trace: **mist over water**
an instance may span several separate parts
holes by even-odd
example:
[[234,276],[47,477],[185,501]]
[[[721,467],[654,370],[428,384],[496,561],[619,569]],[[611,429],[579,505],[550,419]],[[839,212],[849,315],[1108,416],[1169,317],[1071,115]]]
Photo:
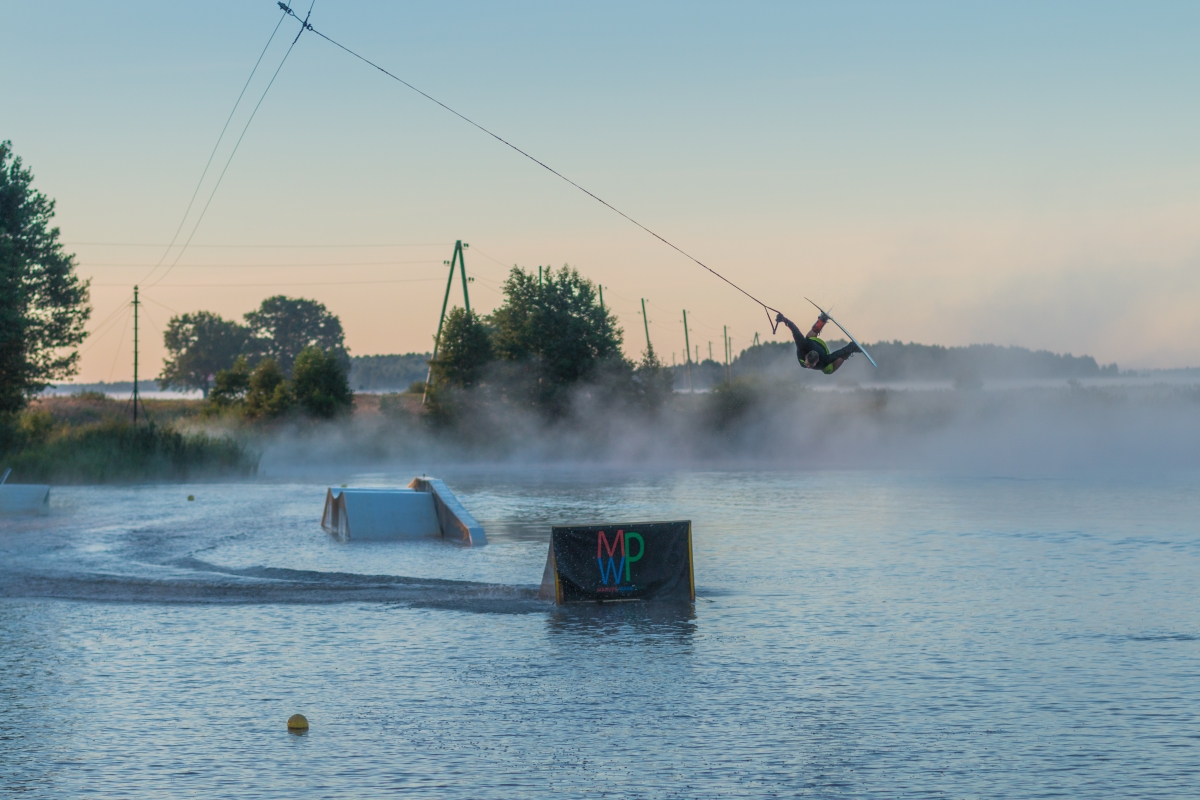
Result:
[[482,464],[604,466],[614,468],[785,468],[906,469],[986,476],[1070,476],[1082,473],[1200,470],[1200,384],[1113,385],[1080,383],[987,390],[861,388],[833,385],[821,392],[781,380],[746,380],[724,393],[676,394],[673,402],[656,413],[607,400],[603,394],[579,390],[568,414],[554,420],[510,405],[480,404],[451,431],[435,432],[413,422],[398,424],[377,416],[315,433],[286,431],[266,440],[260,473],[280,476],[339,466],[352,470],[368,461],[383,464],[400,460],[432,471],[451,465]]
[[[533,416],[479,422],[478,439],[451,439],[381,418],[318,431],[282,430],[266,444],[259,479],[241,483],[53,488],[51,515],[0,522],[0,789],[33,797],[121,796],[354,797],[391,793],[434,798],[598,796],[619,797],[1187,797],[1194,793],[1200,724],[1200,609],[1200,476],[1195,452],[1198,401],[1191,387],[1025,391],[775,391],[768,385],[719,408],[699,396],[656,419],[578,398],[571,418],[548,424]],[[690,609],[624,604],[555,607],[535,599],[552,524],[692,519],[698,603]],[[444,478],[488,531],[488,546],[470,550],[438,541],[363,544],[337,541],[318,527],[328,485],[401,486],[422,472]],[[312,722],[307,736],[289,736],[283,722],[298,711]]]

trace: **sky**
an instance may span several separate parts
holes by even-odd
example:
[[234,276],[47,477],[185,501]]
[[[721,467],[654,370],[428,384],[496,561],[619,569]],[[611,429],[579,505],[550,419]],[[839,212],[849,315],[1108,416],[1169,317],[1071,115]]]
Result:
[[[1129,369],[1200,366],[1200,5],[1193,3],[779,3],[317,2],[310,20],[315,29],[394,73],[566,175],[771,305],[807,324],[814,312],[805,297],[827,306],[862,341],[896,340],[946,345],[991,343],[1082,354]],[[236,320],[275,293],[318,299],[341,318],[352,355],[431,350],[454,241],[465,240],[472,308],[490,312],[509,267],[570,264],[604,287],[604,299],[619,316],[631,357],[646,346],[639,300],[646,298],[652,342],[666,362],[683,359],[685,308],[693,347],[720,358],[725,329],[736,353],[758,336],[776,340],[760,306],[559,178],[312,32],[303,33],[282,61],[300,26],[290,17],[280,25],[229,124],[189,215],[183,216],[219,135],[282,13],[274,2],[54,4],[3,1],[1,134],[35,173],[35,187],[58,201],[56,223],[92,287],[93,314],[78,382],[128,380],[132,375],[131,287],[141,286],[141,375],[156,375],[164,355],[161,332],[171,315],[204,309]],[[190,247],[165,249],[178,228]],[[259,98],[261,103],[233,156],[229,156]],[[450,303],[462,303],[457,279]]]

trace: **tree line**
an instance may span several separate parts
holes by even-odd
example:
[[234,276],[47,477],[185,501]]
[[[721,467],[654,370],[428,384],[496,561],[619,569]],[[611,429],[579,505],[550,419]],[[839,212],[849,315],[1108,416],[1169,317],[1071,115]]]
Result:
[[299,411],[314,417],[331,418],[350,409],[354,397],[347,379],[350,361],[340,320],[318,301],[277,295],[263,300],[259,308],[243,315],[244,325],[205,310],[171,317],[163,336],[168,354],[157,382],[162,389],[200,390],[211,409],[236,413],[249,419],[274,419]]
[[623,333],[611,312],[602,305],[594,284],[572,267],[539,269],[537,274],[514,265],[503,286],[503,304],[488,316],[455,307],[447,316],[438,343],[436,357],[430,361],[430,382],[426,392],[434,419],[444,422],[456,421],[480,402],[498,402],[533,408],[551,417],[567,414],[578,391],[602,400],[656,408],[671,394],[673,381],[651,347],[646,350],[637,364],[622,354]]

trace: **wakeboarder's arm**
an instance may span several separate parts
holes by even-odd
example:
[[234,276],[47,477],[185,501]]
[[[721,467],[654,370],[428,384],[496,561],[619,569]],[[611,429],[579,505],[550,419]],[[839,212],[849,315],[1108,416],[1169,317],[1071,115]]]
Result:
[[785,324],[790,329],[793,334],[794,338],[798,341],[804,338],[799,329],[792,321],[784,316],[781,312],[777,312],[776,321]]

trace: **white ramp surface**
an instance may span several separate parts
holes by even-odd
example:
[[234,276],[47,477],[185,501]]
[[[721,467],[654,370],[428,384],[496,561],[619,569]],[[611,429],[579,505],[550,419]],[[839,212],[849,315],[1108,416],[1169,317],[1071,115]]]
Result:
[[392,541],[442,535],[432,495],[428,493],[406,489],[337,489],[329,488],[322,523],[326,530],[350,541]]
[[0,514],[49,514],[50,485],[10,484],[0,484]]
[[430,493],[434,501],[436,511],[443,537],[449,540],[468,546],[481,546],[487,543],[486,535],[483,528],[458,500],[443,481],[430,478],[415,478],[409,485],[410,489]]

